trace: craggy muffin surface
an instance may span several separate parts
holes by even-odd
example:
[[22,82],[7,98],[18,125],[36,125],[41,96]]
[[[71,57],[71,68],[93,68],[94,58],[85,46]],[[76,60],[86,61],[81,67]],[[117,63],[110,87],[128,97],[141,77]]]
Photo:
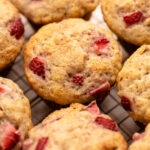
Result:
[[47,25],[41,28],[30,40],[27,44],[24,51],[24,63],[25,73],[29,82],[39,95],[47,100],[51,100],[57,103],[62,104],[67,104],[75,102],[83,103],[91,100],[95,98],[102,100],[104,96],[106,96],[110,89],[110,85],[114,84],[117,75],[121,68],[122,56],[117,43],[114,39],[112,35],[109,31],[91,23],[85,21],[81,19],[68,19],[59,23],[55,23]]
[[130,113],[130,114],[134,119],[144,123],[149,123],[150,121],[150,107],[149,109],[150,101],[149,102],[150,94],[150,75],[149,70],[150,72],[150,45],[143,45],[145,46],[141,46],[125,63],[121,71],[118,76],[117,83],[118,81],[118,93],[121,98],[122,104],[126,110],[127,109]]
[[20,52],[24,42],[24,39],[23,35],[24,31],[24,27],[21,21],[18,11],[11,3],[6,0],[0,0],[0,71],[6,67],[17,57]]
[[120,133],[116,124],[109,116],[102,114],[97,106],[95,101],[88,106],[86,106],[79,104],[72,104],[70,107],[56,111],[48,116],[44,121],[30,130],[29,135],[29,139],[26,140],[23,145],[23,149],[34,150],[40,148],[46,150],[50,150],[48,149],[55,150],[91,150],[127,150],[127,145],[123,137]]
[[145,132],[138,134],[140,133],[135,133],[133,136],[133,141],[129,148],[129,150],[149,150],[150,148],[150,124],[148,124],[145,130]]
[[40,24],[44,24],[52,22],[60,21],[66,18],[70,18],[83,17],[84,15],[93,11],[99,3],[99,0],[12,0],[13,4],[26,16],[35,23]]
[[15,83],[8,79],[2,78],[0,76],[0,149],[3,150],[9,150],[13,149],[14,150],[18,150],[20,149],[25,138],[27,138],[28,134],[28,132],[31,128],[32,127],[31,116],[29,101],[24,95],[22,91]]
[[150,44],[150,31],[149,33],[150,27],[150,1],[146,0],[102,0],[101,3],[102,11],[104,16],[104,20],[106,21],[108,25],[118,36],[127,41],[133,44],[139,45],[146,44]]

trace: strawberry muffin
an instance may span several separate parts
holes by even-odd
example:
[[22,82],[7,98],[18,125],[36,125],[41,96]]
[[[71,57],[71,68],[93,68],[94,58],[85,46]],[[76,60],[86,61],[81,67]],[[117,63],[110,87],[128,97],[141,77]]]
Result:
[[0,71],[6,67],[13,61],[14,61],[17,56],[20,52],[24,42],[24,38],[23,35],[24,31],[24,27],[22,23],[21,19],[17,10],[11,3],[6,0],[0,0]]
[[47,23],[60,21],[66,18],[72,18],[83,17],[84,15],[93,11],[99,3],[100,0],[12,0],[13,4],[27,17],[35,23],[38,24],[47,24]]
[[90,106],[86,106],[79,104],[72,104],[69,108],[63,109],[56,111],[50,115],[40,124],[36,126],[29,131],[29,139],[26,140],[23,144],[23,150],[79,150],[127,150],[127,145],[123,137],[120,133],[116,124],[110,117],[101,113],[96,103],[96,100],[89,105]]
[[150,124],[148,124],[145,130],[145,132],[141,133],[142,134],[137,133],[136,132],[133,136],[133,141],[129,148],[129,150],[150,150]]
[[24,95],[23,93],[17,85],[10,80],[9,79],[1,78],[0,76],[0,150],[17,150],[21,149],[22,143],[27,136],[28,136],[28,132],[31,128],[32,126],[31,119],[31,115],[29,101]]
[[120,51],[117,43],[114,39],[112,35],[109,31],[91,23],[85,21],[81,19],[68,19],[58,23],[53,23],[45,26],[40,29],[30,40],[27,44],[24,51],[24,63],[25,73],[29,82],[39,95],[45,99],[50,100],[63,105],[72,103],[77,102],[84,103],[96,98],[101,101],[105,97],[109,91],[112,84],[114,84],[117,75],[121,68],[122,55]]
[[121,98],[121,101],[124,108],[129,111],[131,115],[134,119],[144,123],[149,123],[150,121],[150,107],[149,109],[150,101],[150,54],[150,45],[146,45],[142,46],[126,61],[121,71],[118,76],[117,80],[118,84],[118,93]]
[[149,33],[150,27],[150,1],[146,0],[101,0],[101,6],[104,17],[104,19],[110,28],[121,38],[133,44],[138,45],[146,44],[150,44],[150,31]]

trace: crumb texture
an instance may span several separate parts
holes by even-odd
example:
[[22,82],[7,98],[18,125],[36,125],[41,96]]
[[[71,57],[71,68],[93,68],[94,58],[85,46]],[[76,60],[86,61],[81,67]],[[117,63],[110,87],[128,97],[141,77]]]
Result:
[[72,18],[83,17],[84,15],[93,11],[99,3],[100,0],[12,0],[13,3],[21,12],[35,23],[42,24],[44,24],[52,22],[57,22],[62,20],[66,18]]
[[68,19],[58,23],[53,23],[45,26],[40,29],[30,40],[27,44],[24,51],[24,61],[25,73],[27,77],[29,82],[39,95],[48,100],[51,100],[57,103],[62,104],[68,104],[74,102],[79,102],[83,103],[89,101],[95,97],[101,100],[110,91],[110,87],[115,81],[117,75],[121,68],[122,56],[117,43],[114,39],[112,35],[109,31],[91,23],[84,21],[81,19]]
[[20,149],[21,146],[24,139],[27,138],[29,129],[31,129],[32,125],[31,119],[31,115],[29,101],[24,95],[22,91],[15,83],[8,79],[2,78],[0,76],[0,149],[10,149],[14,148],[14,150],[16,150]]
[[150,103],[149,99],[150,99],[150,55],[150,45],[145,45],[141,47],[125,62],[125,63],[122,70],[121,71],[118,76],[117,83],[118,81],[118,88],[119,92],[118,93],[122,100],[122,103],[126,109],[130,111],[131,116],[136,120],[146,123],[149,123],[150,121],[150,108],[149,110]]
[[[98,111],[89,111],[90,109],[94,110],[98,110],[98,108],[94,101],[93,103],[88,106],[84,106],[80,104],[72,104],[70,107],[56,111],[48,116],[42,123],[36,126],[30,130],[29,135],[29,139],[26,140],[23,145],[24,147],[28,147],[28,150],[33,150],[40,145],[45,150],[51,149],[54,150],[78,150],[76,149],[85,150],[127,150],[127,145],[123,137],[118,130],[118,128],[115,122],[108,116],[103,114]],[[103,121],[95,122],[98,118],[103,118]]]
[[22,23],[17,9],[8,1],[4,0],[0,0],[0,71],[6,67],[17,57],[20,52],[23,45],[24,40],[23,35],[24,31],[24,27]]
[[150,1],[144,0],[101,0],[101,6],[104,17],[104,19],[107,23],[110,28],[121,38],[133,44],[137,45],[150,44],[150,31],[149,33],[150,27],[150,9],[149,11],[150,5]]
[[148,124],[145,130],[145,132],[141,133],[142,134],[137,133],[136,132],[133,136],[133,141],[129,148],[129,150],[149,150],[150,148],[150,124]]

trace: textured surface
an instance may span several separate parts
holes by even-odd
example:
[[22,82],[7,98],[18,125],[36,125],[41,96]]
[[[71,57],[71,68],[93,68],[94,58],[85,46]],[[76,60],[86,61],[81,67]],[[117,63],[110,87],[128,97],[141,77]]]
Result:
[[107,23],[112,30],[122,38],[127,41],[137,45],[148,44],[150,44],[150,35],[149,31],[150,27],[150,17],[149,19],[150,11],[149,9],[150,5],[150,1],[144,0],[112,0],[102,0],[101,2],[102,6],[102,10],[104,15],[104,18]]
[[[15,59],[21,50],[22,46],[23,46],[24,38],[22,37],[23,33],[23,27],[21,22],[19,19],[20,17],[17,9],[9,2],[5,0],[0,0],[0,37],[0,70],[4,69],[7,66]],[[18,21],[19,23],[19,27],[21,23],[21,28],[20,26],[18,31]],[[20,33],[20,34],[17,33],[21,32]]]
[[47,25],[41,28],[30,40],[27,44],[24,51],[25,72],[28,79],[31,85],[37,92],[42,97],[48,100],[51,100],[59,104],[69,104],[74,102],[78,102],[82,103],[87,102],[95,98],[91,95],[95,95],[100,92],[109,89],[109,84],[113,85],[116,79],[116,77],[121,68],[122,56],[117,43],[110,32],[91,23],[84,21],[80,19],[68,19],[59,23],[55,23]]
[[150,93],[150,75],[149,73],[150,67],[149,63],[150,59],[150,46],[148,45],[144,45],[137,50],[125,63],[120,73],[119,73],[117,81],[118,83],[119,96],[123,98],[122,99],[123,102],[126,97],[126,101],[131,104],[130,105],[131,112],[130,113],[132,117],[136,120],[147,123],[150,122],[150,111],[149,107],[150,103],[149,101]]
[[70,150],[78,150],[76,149],[85,150],[115,150],[113,149],[122,150],[126,150],[127,146],[125,141],[122,136],[118,131],[117,127],[110,117],[99,112],[95,103],[94,101],[92,104],[91,104],[87,107],[83,105],[79,104],[72,104],[71,107],[65,108],[67,109],[62,109],[51,114],[40,124],[33,128],[29,133],[29,138],[24,144],[25,147],[29,146],[29,150],[33,150],[38,146],[43,144],[43,148],[46,150],[50,149],[55,150],[63,150],[61,149]]
[[136,133],[134,134],[133,137],[134,142],[133,142],[129,148],[129,150],[149,150],[150,148],[150,124],[148,124],[145,130],[145,132],[141,133],[142,134]]
[[50,22],[61,21],[62,19],[69,18],[81,17],[95,9],[99,2],[99,0],[12,0],[12,1],[16,6],[16,7],[20,9],[21,12],[35,23],[42,24],[48,23]]
[[[2,140],[3,138],[5,143],[10,143],[10,141],[4,139],[3,137],[6,136],[6,132],[10,129],[11,131],[9,132],[12,132],[11,128],[13,127],[8,127],[6,126],[11,126],[7,124],[10,124],[16,129],[20,136],[19,141],[17,144],[15,149],[19,149],[18,148],[22,142],[27,136],[28,134],[28,130],[31,129],[32,125],[31,120],[31,113],[30,109],[29,100],[25,97],[23,93],[15,83],[10,80],[3,78],[0,77],[0,145],[0,149],[4,147],[1,147],[3,145]],[[10,135],[10,133],[7,133],[9,136],[6,138],[13,138],[13,133]],[[6,131],[2,128],[2,126],[6,127]]]
[[[23,57],[22,52],[17,58],[15,62],[12,66],[2,73],[0,75],[11,79],[17,83],[21,88],[29,99],[31,104],[32,112],[32,119],[34,124],[38,124],[40,122],[49,114],[55,110],[59,109],[62,107],[60,106],[55,104],[44,100],[36,94],[32,88],[31,88],[26,80],[24,72],[23,63]],[[100,104],[99,102],[99,104],[101,111],[111,116],[117,123],[121,132],[125,138],[128,142],[129,143],[131,142],[131,138],[133,133],[142,131],[144,127],[134,122],[132,118],[129,117],[129,115],[123,108],[120,104],[120,99],[117,95],[117,90],[115,85],[114,85],[110,92],[109,96],[107,96],[105,100]],[[103,20],[102,15],[100,11],[100,7],[97,7],[97,8],[91,15],[86,17],[86,19],[90,20],[90,21],[103,27],[107,28],[107,27]],[[24,17],[22,17],[23,22],[25,26],[25,41],[28,41],[30,36],[38,29],[38,27],[32,24]],[[118,40],[120,45],[123,53],[124,59],[124,60],[128,58],[131,53],[135,48],[134,46],[124,42],[119,39]]]

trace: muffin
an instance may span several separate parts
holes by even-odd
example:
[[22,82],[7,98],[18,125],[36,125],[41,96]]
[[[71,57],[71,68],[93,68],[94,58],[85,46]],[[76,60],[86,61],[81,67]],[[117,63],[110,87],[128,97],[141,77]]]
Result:
[[82,103],[87,102],[95,98],[96,98],[100,101],[106,96],[110,89],[110,86],[114,84],[117,75],[121,68],[122,54],[119,48],[117,43],[114,39],[112,35],[109,31],[91,23],[80,19],[68,19],[58,23],[53,23],[45,26],[40,29],[30,40],[27,44],[24,51],[24,63],[25,73],[29,82],[38,94],[45,99],[64,105],[76,102]]
[[150,103],[149,99],[150,97],[150,76],[149,72],[150,68],[150,45],[143,45],[135,52],[133,54],[125,63],[121,71],[118,76],[117,80],[118,84],[118,93],[121,98],[122,106],[123,104],[124,108],[130,112],[130,114],[134,119],[139,121],[145,123],[145,124],[150,122],[150,111],[149,107]]
[[145,132],[138,134],[140,133],[135,133],[133,136],[133,141],[129,148],[129,150],[149,150],[150,148],[150,124],[148,124],[145,130]]
[[84,15],[93,11],[99,3],[99,0],[12,0],[13,4],[27,17],[32,21],[37,24],[46,24],[48,23],[60,21],[66,18],[72,18],[83,17]]
[[10,149],[16,150],[20,149],[24,140],[24,139],[28,137],[28,132],[31,128],[32,127],[31,116],[29,101],[24,95],[22,91],[13,81],[0,77],[0,149],[3,150],[12,150]]
[[136,45],[150,44],[150,34],[149,30],[150,26],[150,17],[149,19],[150,12],[149,7],[150,9],[150,1],[144,0],[135,0],[137,1],[131,0],[101,0],[101,6],[104,17],[104,19],[108,25],[118,36],[126,41]]
[[17,10],[11,3],[6,0],[0,0],[0,71],[6,67],[13,61],[14,61],[20,52],[24,42],[24,38],[23,35],[24,31],[24,27],[22,23],[21,19]]
[[24,142],[23,146],[23,150],[34,150],[40,148],[40,149],[49,150],[47,149],[56,150],[63,150],[61,149],[70,150],[88,150],[86,149],[93,150],[127,150],[127,145],[123,137],[120,133],[116,124],[109,116],[102,114],[99,110],[98,106],[96,105],[96,101],[93,101],[90,105],[86,106],[76,103],[67,108],[56,111],[48,116],[44,121],[30,130],[29,134],[29,138]]

